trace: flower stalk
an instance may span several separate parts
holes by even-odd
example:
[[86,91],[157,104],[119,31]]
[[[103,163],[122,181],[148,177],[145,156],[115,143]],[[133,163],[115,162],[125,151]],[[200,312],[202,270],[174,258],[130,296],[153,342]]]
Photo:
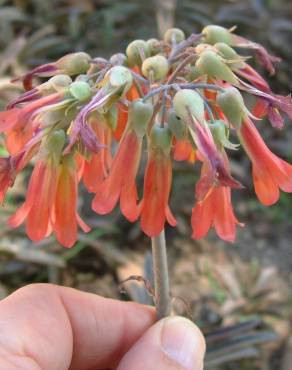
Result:
[[163,231],[157,236],[152,237],[151,240],[152,247],[153,265],[154,282],[155,290],[155,302],[157,317],[159,319],[169,316],[171,312],[171,302],[170,293],[169,278],[167,256],[166,244],[165,237],[165,232],[163,228]]

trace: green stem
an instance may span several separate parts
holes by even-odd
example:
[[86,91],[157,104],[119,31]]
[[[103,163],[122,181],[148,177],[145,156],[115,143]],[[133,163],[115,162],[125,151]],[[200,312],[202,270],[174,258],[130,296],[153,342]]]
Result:
[[155,303],[158,320],[170,315],[171,309],[171,304],[169,282],[168,268],[166,246],[165,238],[165,234],[164,230],[157,236],[151,238],[152,247],[153,263],[154,282],[155,288]]

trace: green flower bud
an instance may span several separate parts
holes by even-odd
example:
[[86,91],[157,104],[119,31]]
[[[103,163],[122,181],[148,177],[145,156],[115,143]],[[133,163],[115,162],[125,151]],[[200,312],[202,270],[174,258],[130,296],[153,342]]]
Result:
[[87,100],[91,95],[91,90],[90,86],[87,82],[83,81],[74,81],[70,86],[69,91],[72,96],[76,99],[82,101]]
[[153,149],[161,149],[165,152],[169,152],[171,148],[172,140],[172,135],[170,129],[167,127],[154,126],[151,131],[150,138],[150,144]]
[[180,29],[176,28],[171,28],[166,31],[163,38],[165,42],[172,44],[177,44],[185,40],[185,36],[184,32]]
[[90,62],[91,58],[87,53],[83,52],[76,52],[78,53],[73,53],[66,55],[60,59],[57,63],[58,68],[62,70],[65,73],[69,75],[75,75],[83,73],[86,73],[90,67]]
[[224,147],[233,150],[237,150],[239,144],[235,144],[231,143],[228,139],[227,129],[226,126],[223,121],[219,120],[215,120],[212,124],[209,125],[210,129],[211,129],[212,135],[217,146],[221,151]]
[[133,78],[131,72],[128,68],[121,66],[114,66],[107,72],[106,76],[109,76],[109,81],[111,86],[119,88],[119,87],[123,88],[123,92],[126,92],[131,86],[133,82]]
[[217,79],[223,80],[235,85],[238,83],[236,77],[228,66],[224,62],[222,58],[215,52],[211,50],[207,50],[202,52],[200,56],[195,65],[201,73]]
[[240,92],[236,88],[232,87],[228,87],[223,92],[218,94],[216,99],[217,103],[222,110],[224,114],[227,118],[235,127],[235,128],[239,128],[242,122],[242,118],[248,114],[248,111],[246,107],[242,96]]
[[182,89],[177,92],[174,97],[173,101],[173,105],[176,115],[186,122],[190,119],[190,114],[196,117],[197,120],[201,122],[204,121],[204,102],[202,98],[198,93],[193,90],[187,89]]
[[158,54],[161,50],[160,41],[157,39],[153,38],[146,41],[146,42],[149,48],[150,54],[151,56]]
[[150,78],[152,71],[154,81],[162,79],[166,77],[169,69],[168,61],[167,60],[164,56],[160,55],[155,55],[157,56],[150,57],[144,60],[143,64],[142,65],[142,72],[145,77]]
[[213,45],[220,42],[230,45],[232,44],[232,36],[230,32],[230,31],[223,27],[215,25],[209,25],[204,28],[202,32],[204,36],[204,42]]
[[64,74],[59,74],[61,75],[57,75],[50,78],[48,82],[49,82],[50,86],[52,86],[54,90],[59,91],[63,89],[68,87],[72,82],[72,80],[69,76]]
[[130,66],[141,65],[144,59],[144,57],[146,58],[150,56],[150,52],[148,44],[143,40],[135,40],[129,44],[126,50],[126,54],[128,58],[129,64]]
[[[214,45],[217,50],[219,51],[223,58],[229,62],[228,64],[229,64],[232,69],[239,69],[244,67],[243,58],[239,55],[237,53],[232,47],[226,44],[221,42],[222,43],[217,43]],[[235,61],[231,63],[230,61]]]
[[135,101],[131,104],[129,116],[133,127],[135,131],[138,136],[142,137],[146,134],[147,126],[151,119],[153,112],[153,106],[151,103],[147,102],[143,102],[143,101],[144,100],[140,99]]
[[170,109],[168,112],[168,118],[167,123],[168,121],[168,126],[170,130],[175,137],[176,139],[181,140],[185,138],[187,132],[186,125],[176,114],[175,110],[174,109]]

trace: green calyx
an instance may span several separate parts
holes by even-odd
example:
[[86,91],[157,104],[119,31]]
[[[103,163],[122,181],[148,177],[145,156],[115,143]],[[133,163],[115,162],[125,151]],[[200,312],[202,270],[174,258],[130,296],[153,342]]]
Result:
[[228,136],[228,131],[226,126],[224,122],[220,120],[216,120],[211,124],[209,126],[211,130],[212,134],[212,135],[217,146],[221,151],[223,148],[227,148],[233,150],[237,150],[239,145],[240,144],[234,144],[229,141]]
[[66,55],[57,61],[56,63],[59,69],[63,71],[65,73],[69,75],[75,75],[79,74],[86,73],[90,67],[90,62],[91,58],[87,53],[83,52],[76,52],[78,53],[73,53]]
[[224,43],[220,42],[221,43],[217,43],[214,45],[221,55],[228,63],[232,69],[236,70],[244,67],[244,58],[239,55],[232,47]]
[[232,35],[229,30],[223,27],[215,25],[209,25],[204,28],[202,32],[204,36],[204,42],[213,45],[220,42],[224,43],[228,45],[232,45]]
[[170,129],[167,127],[154,126],[151,131],[150,138],[150,142],[151,148],[155,150],[159,149],[166,153],[169,153],[171,148],[172,140],[172,135]]
[[139,67],[142,64],[144,59],[149,57],[150,56],[150,52],[149,45],[143,40],[135,40],[129,44],[126,50],[126,54],[128,58],[129,65],[132,66],[138,65]]
[[204,102],[202,98],[198,93],[193,90],[187,89],[182,89],[177,92],[174,97],[173,101],[173,105],[175,113],[179,118],[186,122],[188,122],[190,118],[190,115],[195,117],[200,122],[204,121]]
[[72,81],[71,77],[65,74],[62,74],[51,77],[48,81],[48,82],[52,88],[56,91],[59,91],[64,89],[65,88],[69,87],[69,86],[72,82]]
[[165,78],[167,76],[169,69],[169,65],[167,60],[164,56],[160,55],[156,55],[145,59],[142,65],[142,72],[145,77],[150,78],[152,73],[153,79],[155,81]]
[[248,115],[248,111],[246,107],[242,96],[240,92],[236,88],[232,87],[228,87],[222,92],[218,94],[216,99],[217,103],[222,110],[227,119],[233,124],[236,129],[240,128],[241,123],[243,118]]
[[66,135],[64,131],[65,130],[57,130],[49,134],[45,142],[45,150],[49,159],[51,160],[54,165],[55,165],[59,164],[62,153],[65,143],[66,139]]
[[232,84],[236,85],[238,82],[236,77],[231,70],[224,61],[223,58],[214,51],[210,50],[206,50],[201,53],[199,58],[196,63],[196,68],[200,71],[202,75],[205,74],[210,77],[216,78],[217,79],[226,81]]
[[167,121],[169,129],[177,140],[181,140],[185,138],[187,133],[187,129],[186,125],[183,120],[180,119],[176,114],[176,113],[174,109],[170,109],[168,112],[168,117]]
[[90,86],[87,82],[83,81],[75,81],[70,85],[69,90],[70,94],[76,99],[80,101],[83,101],[89,99],[91,95],[91,90]]
[[130,122],[136,133],[139,137],[143,137],[147,131],[147,127],[150,121],[153,114],[153,105],[148,102],[144,102],[140,99],[135,101],[131,103],[129,114],[129,118]]
[[181,29],[177,28],[171,28],[166,31],[163,38],[165,42],[172,44],[177,44],[185,40],[185,35],[183,31]]
[[106,77],[108,76],[110,85],[112,87],[119,90],[119,89],[123,90],[120,92],[123,94],[127,92],[131,86],[133,82],[133,78],[131,72],[128,68],[121,66],[114,66],[107,72]]

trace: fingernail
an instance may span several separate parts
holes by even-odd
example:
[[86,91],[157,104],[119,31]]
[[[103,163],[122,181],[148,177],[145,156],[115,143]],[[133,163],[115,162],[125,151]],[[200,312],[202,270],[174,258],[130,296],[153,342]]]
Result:
[[164,319],[161,337],[161,345],[164,352],[174,361],[187,370],[201,370],[203,367],[203,359],[205,351],[205,343],[202,335],[198,328],[189,320],[179,317],[172,317]]

